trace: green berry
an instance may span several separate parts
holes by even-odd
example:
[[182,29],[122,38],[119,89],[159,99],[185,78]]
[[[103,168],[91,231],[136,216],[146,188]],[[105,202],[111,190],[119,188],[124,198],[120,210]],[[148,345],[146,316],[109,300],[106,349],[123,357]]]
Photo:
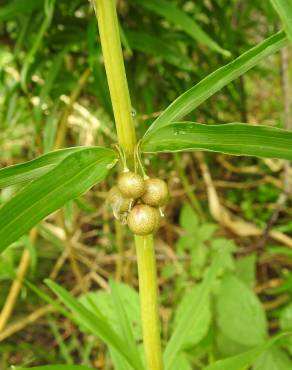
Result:
[[128,171],[121,174],[118,179],[117,185],[120,191],[125,198],[129,198],[134,199],[140,198],[143,194],[145,190],[145,183],[143,177],[136,173]]
[[123,197],[122,193],[120,191],[117,186],[113,186],[110,190],[108,194],[107,200],[110,205],[112,208],[115,214],[119,214],[122,213],[127,212],[131,209],[132,199],[127,198]]
[[168,188],[166,182],[158,178],[152,178],[145,180],[145,191],[142,197],[142,201],[146,204],[154,207],[158,207],[163,206],[166,204],[169,197],[169,193]]
[[160,215],[158,209],[152,207],[144,204],[139,204],[132,208],[128,216],[128,227],[134,234],[143,236],[154,233],[159,227],[160,221]]

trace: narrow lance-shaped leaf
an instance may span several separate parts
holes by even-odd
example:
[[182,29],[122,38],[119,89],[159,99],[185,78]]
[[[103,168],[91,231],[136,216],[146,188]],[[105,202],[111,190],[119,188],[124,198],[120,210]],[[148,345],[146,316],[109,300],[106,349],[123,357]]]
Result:
[[20,183],[27,182],[35,179],[43,175],[54,168],[58,164],[64,159],[71,154],[86,149],[85,147],[74,147],[70,148],[62,149],[50,152],[35,159],[27,162],[7,167],[0,169],[0,189],[6,187]]
[[66,158],[54,169],[28,185],[0,209],[0,251],[2,251],[21,236],[28,231],[41,220],[48,215],[61,207],[70,200],[78,197],[104,178],[117,159],[116,154],[113,150],[95,147],[97,148],[89,148],[70,155]]
[[284,32],[280,32],[266,39],[256,46],[252,48],[231,62],[211,73],[196,85],[179,96],[173,103],[168,106],[152,124],[144,136],[146,137],[153,131],[172,122],[180,119],[189,113],[222,88],[232,81],[246,72],[257,64],[262,60],[280,49],[289,43],[289,42]]
[[226,56],[230,56],[230,52],[223,48],[215,41],[186,13],[172,3],[168,1],[162,0],[156,1],[158,0],[135,0],[144,7],[152,11],[178,26],[186,33],[194,39],[199,42],[205,45],[211,49]]
[[170,152],[196,150],[203,150],[217,152],[234,155],[244,155],[262,157],[278,158],[292,160],[292,131],[265,126],[236,123],[217,125],[209,125],[191,122],[181,122],[170,124],[152,132],[142,140],[142,150],[145,152]]
[[73,365],[69,364],[71,365],[48,365],[40,366],[29,368],[13,368],[16,370],[93,370],[93,369],[86,366],[77,365]]
[[158,57],[162,59],[168,63],[185,70],[192,70],[193,68],[190,60],[176,48],[173,44],[169,43],[168,44],[154,36],[148,34],[144,32],[127,31],[125,34],[129,43],[131,48],[153,56]]
[[69,310],[73,313],[76,318],[76,321],[80,323],[89,331],[100,338],[108,345],[115,349],[135,370],[142,370],[140,362],[133,354],[124,343],[123,339],[117,334],[105,317],[101,316],[99,313],[96,315],[89,310],[62,287],[50,280],[46,280],[46,283],[49,287],[63,302]]
[[16,0],[12,1],[8,1],[6,6],[2,6],[0,10],[0,21],[4,22],[10,19],[14,18],[19,14],[27,13],[31,12],[37,8],[43,7],[44,3],[44,0]]
[[282,21],[285,30],[290,40],[291,43],[292,41],[292,0],[271,0],[271,2],[279,15]]

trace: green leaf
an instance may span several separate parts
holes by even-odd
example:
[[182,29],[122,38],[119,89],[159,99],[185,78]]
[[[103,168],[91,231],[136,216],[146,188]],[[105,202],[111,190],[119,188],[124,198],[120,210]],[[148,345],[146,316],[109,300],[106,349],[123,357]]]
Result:
[[238,123],[234,123],[215,125],[209,125],[191,122],[180,122],[178,123],[172,123],[149,133],[143,140],[141,149],[145,152],[174,152],[179,151],[202,150],[217,152],[234,155],[245,155],[250,156],[278,158],[292,160],[292,131],[267,126],[253,125]]
[[270,348],[270,349],[263,353],[255,362],[254,367],[253,365],[253,370],[291,370],[292,368],[292,362],[287,353],[282,350],[279,348]]
[[209,298],[209,294],[218,273],[222,267],[222,258],[224,255],[224,248],[213,257],[213,261],[204,278],[204,279],[199,288],[196,295],[192,296],[187,309],[185,310],[177,324],[173,333],[166,347],[164,354],[165,369],[167,370],[171,368],[177,356],[187,341],[191,332],[196,331],[198,326],[200,325],[200,319],[202,316]]
[[132,353],[125,344],[124,340],[117,334],[108,321],[98,310],[96,315],[89,310],[81,303],[76,299],[68,292],[60,286],[52,281],[46,279],[46,282],[49,287],[63,302],[77,318],[78,322],[82,323],[85,328],[100,338],[108,345],[114,348],[119,354],[123,356],[134,369],[139,370],[143,369],[137,361],[135,357],[133,357]]
[[76,152],[81,151],[89,148],[81,147],[73,147],[71,148],[61,149],[48,153],[37,158],[33,160],[23,163],[7,167],[0,169],[0,189],[6,187],[20,183],[27,182],[35,179],[43,175],[51,170],[65,158],[69,155]]
[[[211,320],[210,300],[209,297],[205,300],[204,309],[200,310],[199,315],[197,318],[198,324],[196,327],[189,331],[188,336],[185,336],[184,342],[182,346],[185,349],[194,347],[198,343],[202,340],[207,333]],[[182,298],[182,299],[177,307],[175,312],[174,325],[178,325],[182,316],[183,316],[185,311],[189,310],[190,303],[198,300],[197,296],[200,290],[200,285],[196,285],[191,291],[187,291]]]
[[243,370],[249,367],[260,355],[274,344],[278,340],[283,337],[288,335],[288,333],[283,333],[272,339],[257,347],[243,353],[226,359],[220,360],[204,368],[203,370]]
[[145,135],[146,138],[153,131],[185,116],[226,85],[246,72],[256,65],[262,60],[268,56],[274,53],[283,47],[289,42],[284,32],[280,32],[266,39],[256,46],[250,49],[234,60],[210,74],[193,87],[182,94],[171,104],[165,109],[162,113],[152,124]]
[[285,30],[291,43],[292,41],[292,0],[271,0],[271,2],[279,15],[282,21]]
[[236,277],[228,274],[223,280],[217,300],[217,322],[221,332],[234,341],[247,346],[254,346],[259,345],[265,342],[267,335],[267,324],[264,310],[257,296],[242,282]]
[[235,263],[235,273],[238,278],[243,282],[251,289],[253,289],[255,285],[256,281],[256,255],[254,254],[250,254],[252,255],[245,256],[238,259]]
[[23,62],[21,73],[21,78],[20,82],[23,89],[26,91],[27,87],[27,81],[29,69],[32,63],[34,62],[36,53],[41,46],[42,42],[46,32],[50,26],[53,17],[55,4],[55,0],[47,0],[45,3],[44,19],[41,25],[30,50],[26,55]]
[[219,46],[217,42],[210,38],[210,36],[189,16],[185,12],[181,10],[174,4],[168,1],[162,0],[156,1],[158,0],[136,0],[139,4],[148,9],[161,16],[171,22],[172,22],[195,40],[205,45],[211,49],[226,56],[230,56],[230,52],[226,50]]
[[16,0],[12,1],[9,1],[8,4],[0,9],[0,22],[4,22],[10,19],[14,18],[20,13],[22,14],[27,12],[27,13],[31,12],[35,9],[38,8],[43,7],[44,3],[44,0]]
[[112,281],[110,285],[112,290],[112,298],[114,306],[118,324],[119,324],[119,331],[122,335],[125,344],[137,364],[139,364],[139,368],[142,369],[144,368],[137,345],[131,325],[128,317],[126,313],[124,305],[120,295],[120,285]]
[[13,198],[5,204],[0,210],[0,251],[2,251],[45,217],[61,207],[70,200],[78,197],[88,190],[95,184],[104,179],[110,169],[116,161],[116,154],[113,150],[95,147],[82,150],[72,154],[67,157],[56,167],[38,179],[29,184]]
[[93,370],[93,369],[86,366],[76,365],[45,365],[43,366],[39,366],[31,368],[13,368],[16,370]]
[[[111,324],[114,329],[122,336],[122,333],[119,331],[120,327],[115,310],[115,306],[113,304],[113,300],[110,292],[103,291],[99,290],[100,291],[92,292],[88,293],[80,297],[80,302],[89,310],[96,313],[96,307],[99,309]],[[137,342],[142,342],[142,333],[140,313],[140,305],[138,292],[129,286],[125,284],[119,283],[119,293],[124,307],[127,307],[126,313],[131,324],[134,329],[134,335]]]
[[54,57],[51,65],[45,80],[46,82],[41,89],[39,95],[39,101],[37,106],[35,109],[35,114],[37,121],[40,121],[42,112],[42,107],[48,96],[50,92],[53,87],[55,81],[62,66],[63,60],[65,56],[68,51],[69,47],[66,47]]
[[186,56],[179,52],[177,47],[170,43],[167,43],[161,40],[156,37],[150,35],[145,32],[126,31],[125,34],[129,43],[131,48],[142,52],[162,59],[168,63],[180,68],[180,69],[191,70],[193,69],[190,60]]
[[180,215],[180,226],[186,231],[191,234],[196,234],[197,230],[199,226],[199,223],[197,215],[189,204],[185,204],[182,209]]

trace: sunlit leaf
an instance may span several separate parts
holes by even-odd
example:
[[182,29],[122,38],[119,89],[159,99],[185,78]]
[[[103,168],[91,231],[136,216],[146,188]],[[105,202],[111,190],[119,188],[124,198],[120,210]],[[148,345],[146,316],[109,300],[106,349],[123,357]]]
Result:
[[284,32],[279,32],[247,51],[231,62],[211,73],[196,85],[179,96],[173,103],[168,106],[152,124],[145,135],[146,138],[153,131],[172,122],[180,119],[189,113],[218,91],[229,83],[243,74],[256,65],[266,57],[274,53],[289,43],[288,38],[286,37]]
[[28,185],[0,209],[0,251],[2,251],[21,236],[28,231],[42,219],[62,206],[70,200],[78,197],[88,190],[95,184],[102,180],[116,161],[116,154],[113,150],[95,147],[82,150],[72,154],[66,158],[55,168]]
[[292,131],[266,126],[237,123],[233,123],[220,125],[209,125],[191,122],[176,122],[164,126],[157,130],[151,132],[143,139],[141,148],[145,152],[169,152],[199,150],[204,150],[214,152],[220,152],[233,155],[244,155],[262,157],[278,158],[292,160]]
[[291,42],[292,42],[292,0],[271,0],[271,2],[278,13],[283,23],[284,28]]
[[226,56],[230,56],[230,52],[224,49],[215,41],[189,16],[183,11],[174,4],[168,1],[162,0],[156,1],[158,0],[134,0],[142,6],[152,11],[178,26],[186,33],[194,39],[199,42],[205,45],[211,49]]

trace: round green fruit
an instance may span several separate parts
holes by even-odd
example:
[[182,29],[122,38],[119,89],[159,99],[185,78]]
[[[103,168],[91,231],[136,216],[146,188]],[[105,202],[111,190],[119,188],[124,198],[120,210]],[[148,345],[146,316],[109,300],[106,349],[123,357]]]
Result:
[[142,197],[142,201],[146,204],[154,207],[158,207],[163,206],[166,204],[169,197],[169,193],[168,188],[166,182],[158,178],[151,178],[146,180],[145,181],[145,191]]
[[120,213],[128,212],[130,210],[132,202],[132,199],[126,198],[124,197],[117,186],[113,186],[110,190],[108,194],[107,200],[110,205],[115,213],[119,214]]
[[160,222],[160,215],[158,209],[152,207],[144,204],[140,204],[133,207],[128,216],[128,226],[131,231],[136,235],[146,236],[155,232],[159,228]]
[[144,193],[145,189],[145,182],[143,178],[143,177],[136,173],[128,171],[121,174],[118,179],[117,185],[122,195],[126,198],[136,199],[141,197]]

